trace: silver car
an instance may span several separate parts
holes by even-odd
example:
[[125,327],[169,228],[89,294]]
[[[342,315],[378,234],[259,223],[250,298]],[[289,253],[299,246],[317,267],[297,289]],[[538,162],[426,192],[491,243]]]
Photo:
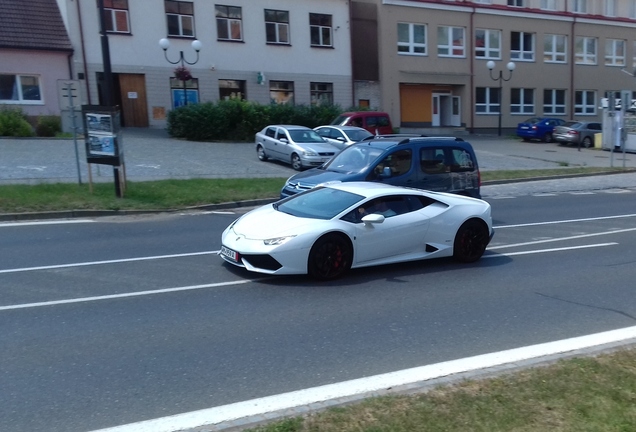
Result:
[[266,127],[261,131],[255,134],[256,149],[258,158],[262,161],[273,159],[291,164],[292,168],[299,171],[305,168],[319,166],[326,162],[338,152],[337,148],[327,142],[311,128],[295,125],[271,125]]
[[602,124],[598,122],[574,121],[567,121],[564,125],[556,126],[553,132],[553,139],[560,145],[564,144],[581,146],[585,148],[591,148],[594,144],[595,134],[602,132]]
[[340,149],[341,149],[354,143],[362,141],[373,136],[373,134],[363,128],[354,126],[325,125],[314,128],[315,131],[328,142]]

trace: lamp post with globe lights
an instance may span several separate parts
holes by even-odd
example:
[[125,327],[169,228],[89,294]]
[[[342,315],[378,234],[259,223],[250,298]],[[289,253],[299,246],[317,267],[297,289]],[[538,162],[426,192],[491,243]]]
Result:
[[488,61],[486,65],[489,70],[490,76],[494,81],[499,81],[499,91],[498,98],[499,96],[498,130],[498,136],[501,136],[502,128],[502,89],[503,81],[508,81],[512,78],[512,74],[516,66],[514,62],[507,63],[506,67],[509,72],[508,78],[503,78],[503,71],[499,69],[498,76],[493,76],[493,70],[495,67],[495,61]]
[[186,81],[192,77],[190,75],[188,78],[189,73],[186,68],[184,64],[192,65],[196,64],[199,59],[199,52],[202,47],[202,43],[198,40],[194,40],[191,45],[196,53],[196,59],[191,62],[185,59],[184,53],[181,49],[179,52],[179,59],[175,61],[170,60],[167,54],[167,51],[170,46],[169,40],[165,38],[161,38],[159,42],[160,47],[164,50],[164,56],[167,61],[172,64],[181,64],[179,70],[181,74],[180,78],[183,82],[184,105],[187,105],[187,96]]

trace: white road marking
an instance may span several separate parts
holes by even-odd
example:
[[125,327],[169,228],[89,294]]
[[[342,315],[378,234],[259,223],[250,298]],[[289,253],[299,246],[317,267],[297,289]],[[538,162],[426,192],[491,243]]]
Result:
[[16,222],[0,223],[0,228],[7,227],[23,226],[40,225],[46,225],[65,224],[88,223],[96,222],[94,220],[84,219],[75,219],[71,220],[59,220],[43,221],[21,222]]
[[142,257],[122,259],[75,263],[55,265],[20,268],[0,270],[0,274],[5,273],[13,273],[40,270],[44,270],[64,268],[98,265],[118,263],[131,262],[149,260],[172,258],[214,254],[218,254],[219,251],[204,251],[202,252],[197,252],[189,253]]
[[626,232],[636,231],[636,228],[631,228],[629,229],[625,229],[609,231],[597,233],[586,234],[566,237],[554,238],[543,240],[539,240],[535,241],[512,244],[500,245],[493,246],[488,248],[490,250],[495,249],[499,249],[516,247],[532,245],[552,242],[563,241],[585,238],[593,237],[597,236],[608,235],[616,234]]
[[[556,248],[537,250],[517,252],[499,254],[487,255],[482,256],[482,258],[492,258],[522,255],[553,252],[560,251],[580,249],[602,247],[614,245],[619,245],[615,242],[611,242],[609,243],[603,243],[597,244],[576,246],[570,247]],[[494,249],[496,248],[488,248],[488,250]]]
[[495,229],[514,228],[518,227],[535,226],[566,223],[582,222],[612,219],[627,218],[636,217],[636,214],[627,214],[621,215],[599,217],[595,217],[575,219],[563,220],[552,221],[532,223],[521,224],[507,225],[498,226],[494,227]]
[[591,348],[636,338],[636,326],[578,337],[539,344],[418,367],[357,379],[274,395],[191,412],[103,429],[94,432],[173,432],[191,428],[216,425],[228,422],[234,422],[256,416],[260,418],[275,417],[273,413],[305,407],[312,404],[319,404],[326,406],[325,402],[336,399],[364,395],[372,396],[376,392],[458,374],[507,365]]
[[90,302],[104,300],[126,298],[159,294],[166,293],[204,289],[228,286],[248,283],[254,280],[246,279],[248,280],[242,280],[209,284],[187,286],[145,291],[123,293],[110,295],[88,297],[60,300],[22,304],[4,306],[0,306],[0,311],[31,308],[66,304]]

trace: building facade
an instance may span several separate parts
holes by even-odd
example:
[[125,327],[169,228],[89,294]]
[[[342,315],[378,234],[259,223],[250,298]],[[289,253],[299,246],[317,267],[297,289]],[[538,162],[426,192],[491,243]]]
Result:
[[[114,104],[121,106],[123,127],[165,127],[167,111],[186,103],[216,101],[229,98],[240,98],[263,104],[273,103],[315,104],[326,103],[350,106],[353,102],[349,16],[349,2],[344,0],[274,0],[270,1],[236,0],[221,3],[208,0],[179,1],[173,0],[102,0],[112,76]],[[84,104],[99,105],[105,101],[104,63],[100,25],[99,2],[92,0],[57,0],[64,17],[75,51],[73,62],[74,77],[81,81]],[[191,79],[184,81],[176,76],[175,69],[183,65]],[[163,38],[168,42],[165,51],[158,44]]]
[[[509,131],[526,118],[536,116],[551,116],[567,119],[602,119],[601,100],[607,93],[636,88],[633,73],[636,63],[636,0],[485,0],[463,1],[407,0],[352,0],[352,38],[355,103],[377,97],[371,103],[390,113],[395,123],[403,129],[463,129],[473,132],[491,132],[498,128],[498,121]],[[515,63],[512,73],[506,68],[509,62]]]

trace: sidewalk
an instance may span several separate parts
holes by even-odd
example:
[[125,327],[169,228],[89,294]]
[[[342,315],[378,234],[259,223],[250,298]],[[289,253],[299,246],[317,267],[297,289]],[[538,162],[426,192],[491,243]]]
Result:
[[[166,179],[213,178],[289,177],[295,173],[288,165],[258,161],[253,143],[226,143],[194,142],[170,138],[164,130],[127,128],[123,132],[123,142],[126,177],[128,181],[142,181]],[[604,150],[561,147],[553,143],[523,142],[510,137],[484,136],[468,136],[463,138],[474,145],[481,171],[509,169],[535,169],[589,166],[594,167],[623,167],[636,168],[636,154],[613,153]],[[46,139],[0,138],[0,184],[22,183],[27,184],[57,182],[78,183],[78,161],[83,184],[88,182],[88,167],[83,140],[77,140],[79,158],[75,157],[74,139]],[[92,178],[94,182],[113,182],[113,169],[107,165],[92,165]]]

